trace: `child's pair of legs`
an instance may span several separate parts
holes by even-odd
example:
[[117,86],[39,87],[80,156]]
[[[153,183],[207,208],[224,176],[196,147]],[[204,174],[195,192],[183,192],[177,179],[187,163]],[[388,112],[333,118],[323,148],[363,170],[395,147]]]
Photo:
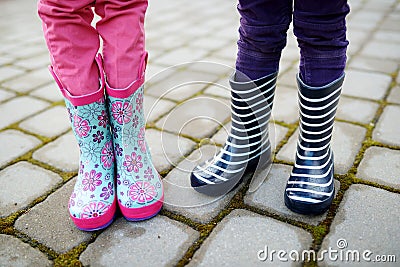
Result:
[[[238,10],[241,16],[236,67],[237,71],[231,78],[231,92],[232,122],[231,131],[225,145],[213,159],[196,167],[191,176],[191,183],[196,190],[209,195],[218,195],[226,193],[242,181],[246,171],[267,166],[270,162],[271,149],[268,134],[268,124],[272,107],[281,51],[286,46],[286,34],[293,17],[293,25],[300,49],[300,64],[298,77],[300,116],[299,136],[294,167],[288,181],[284,194],[285,203],[291,210],[301,213],[322,213],[328,209],[334,197],[333,168],[333,154],[330,147],[334,119],[343,81],[347,47],[345,18],[350,10],[346,0],[325,1],[311,0],[295,0],[293,5],[293,0],[239,0]],[[275,107],[282,110],[286,107]]]
[[[52,65],[50,69],[64,96],[72,127],[80,149],[80,164],[77,180],[69,202],[70,215],[77,227],[84,230],[94,230],[104,228],[112,222],[116,211],[117,203],[123,215],[129,220],[133,221],[146,219],[157,214],[162,207],[163,197],[163,187],[159,176],[153,165],[145,140],[145,121],[143,107],[143,91],[144,73],[147,56],[144,44],[144,17],[147,6],[147,1],[130,0],[126,1],[119,0],[75,1],[40,0],[38,6],[39,14],[43,22],[43,28],[50,53]],[[102,18],[94,27],[90,26],[94,16],[93,9]],[[100,37],[103,41],[102,57],[97,55],[100,45]]]

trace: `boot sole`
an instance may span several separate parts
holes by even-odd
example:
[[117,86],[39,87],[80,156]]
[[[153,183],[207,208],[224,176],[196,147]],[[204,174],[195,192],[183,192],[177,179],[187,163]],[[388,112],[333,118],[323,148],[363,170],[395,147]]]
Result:
[[126,220],[134,222],[137,221],[141,221],[149,219],[157,215],[161,210],[162,209],[164,196],[162,196],[161,199],[154,203],[148,206],[140,208],[129,208],[122,206],[124,205],[119,204],[120,209],[122,214]]
[[322,202],[318,203],[312,203],[300,201],[295,201],[290,199],[285,192],[284,195],[284,201],[287,208],[294,212],[299,214],[310,215],[318,215],[322,214],[327,211],[330,207],[332,203],[334,198],[334,194],[333,194],[326,200]]

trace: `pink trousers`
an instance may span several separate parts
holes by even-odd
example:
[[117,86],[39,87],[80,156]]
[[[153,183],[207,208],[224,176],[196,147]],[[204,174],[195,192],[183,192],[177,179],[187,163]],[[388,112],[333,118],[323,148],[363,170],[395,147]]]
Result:
[[[144,22],[145,13],[147,8],[147,0],[38,0],[38,12],[43,24],[43,31],[50,54],[52,66],[63,86],[71,95],[78,96],[90,94],[98,90],[100,74],[95,58],[100,46],[100,37],[103,41],[104,72],[105,70],[108,86],[115,88],[125,88],[138,78],[138,73],[145,55]],[[91,23],[94,17],[94,12],[100,16],[101,20],[92,28]]]

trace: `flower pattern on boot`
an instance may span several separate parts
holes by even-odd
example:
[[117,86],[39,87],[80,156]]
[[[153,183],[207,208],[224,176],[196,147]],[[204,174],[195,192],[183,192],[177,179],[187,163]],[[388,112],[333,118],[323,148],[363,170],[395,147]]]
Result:
[[66,106],[71,122],[72,128],[79,145],[80,151],[80,162],[78,176],[73,192],[71,195],[68,205],[71,217],[78,228],[82,230],[94,230],[101,229],[107,226],[113,219],[116,207],[115,196],[114,173],[114,154],[112,142],[112,138],[108,122],[108,116],[106,110],[104,99],[101,99],[93,103],[82,106],[74,106],[70,101],[66,99]]
[[138,221],[153,217],[158,213],[162,206],[163,198],[163,187],[161,179],[151,160],[151,156],[146,146],[145,135],[145,120],[143,112],[143,86],[141,86],[130,96],[126,98],[118,98],[109,96],[108,109],[110,113],[110,118],[113,136],[114,151],[117,165],[117,198],[122,213],[126,219],[133,221]]

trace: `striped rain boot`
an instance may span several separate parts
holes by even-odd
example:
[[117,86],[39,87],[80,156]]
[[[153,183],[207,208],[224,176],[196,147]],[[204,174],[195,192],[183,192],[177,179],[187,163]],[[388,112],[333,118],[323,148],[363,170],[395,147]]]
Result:
[[124,217],[130,221],[139,221],[148,219],[158,214],[162,207],[164,197],[162,181],[152,162],[151,156],[146,143],[145,136],[145,121],[143,105],[144,94],[143,93],[144,73],[140,70],[140,78],[124,89],[114,89],[106,85],[106,91],[108,95],[108,109],[110,117],[116,161],[117,177],[117,196],[120,209]]
[[[92,231],[102,229],[108,226],[113,220],[116,209],[116,203],[114,179],[114,155],[111,135],[104,95],[104,76],[101,80],[102,83],[99,90],[91,94],[82,96],[72,96],[63,86],[51,67],[50,71],[57,83],[64,97],[72,128],[80,149],[80,162],[77,180],[69,200],[68,204],[70,216],[75,225],[80,229],[86,231]],[[101,70],[101,61],[97,57],[96,60]]]
[[334,197],[334,164],[333,153],[330,145],[335,115],[341,92],[344,76],[323,87],[310,87],[304,84],[298,75],[297,79],[299,90],[300,117],[299,136],[295,161],[295,165],[288,180],[284,194],[285,205],[292,211],[303,214],[319,214],[323,213],[328,209],[332,202]]
[[254,171],[258,168],[262,168],[271,162],[271,147],[268,134],[268,127],[273,101],[276,83],[277,73],[269,75],[254,81],[242,82],[236,82],[236,73],[230,78],[231,94],[231,130],[226,142],[217,155],[213,158],[195,167],[191,174],[191,186],[198,192],[211,196],[220,196],[227,193],[243,182],[243,176],[248,172]]

